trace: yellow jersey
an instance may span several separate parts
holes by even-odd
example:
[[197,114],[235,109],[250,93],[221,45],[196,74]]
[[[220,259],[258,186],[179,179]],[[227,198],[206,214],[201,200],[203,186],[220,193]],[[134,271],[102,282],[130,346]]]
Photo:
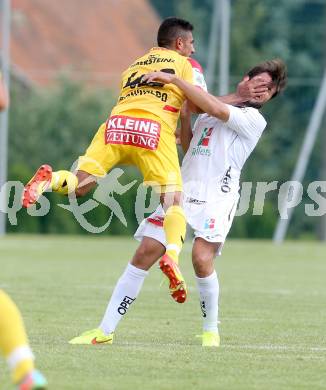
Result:
[[117,115],[130,110],[140,110],[152,113],[166,123],[173,132],[177,125],[180,109],[186,97],[179,88],[172,84],[153,83],[147,84],[141,82],[142,76],[150,72],[157,71],[161,71],[174,74],[182,79],[195,85],[203,86],[198,81],[198,74],[194,70],[190,59],[181,55],[175,51],[159,47],[154,47],[146,54],[138,59],[133,63],[122,74],[121,89],[117,104],[113,109],[111,115]]

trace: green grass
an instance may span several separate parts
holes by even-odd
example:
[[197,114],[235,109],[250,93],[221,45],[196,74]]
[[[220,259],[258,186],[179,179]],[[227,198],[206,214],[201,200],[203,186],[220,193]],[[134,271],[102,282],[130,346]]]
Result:
[[[291,242],[279,247],[263,241],[229,241],[225,246],[223,255],[217,262],[221,288],[220,310],[222,346],[218,349],[203,349],[194,335],[201,333],[201,318],[190,259],[191,247],[190,242],[184,247],[181,264],[190,287],[190,299],[183,305],[175,304],[168,295],[166,286],[158,287],[162,277],[156,266],[146,280],[141,294],[119,326],[113,346],[71,346],[66,342],[78,333],[98,325],[113,287],[137,245],[132,239],[86,237],[81,238],[36,236],[27,237],[11,236],[0,241],[0,284],[15,300],[22,311],[39,367],[49,379],[51,390],[139,390],[192,389],[253,390],[326,389],[326,246],[312,242]],[[0,389],[10,389],[7,369],[3,359],[0,363]]]

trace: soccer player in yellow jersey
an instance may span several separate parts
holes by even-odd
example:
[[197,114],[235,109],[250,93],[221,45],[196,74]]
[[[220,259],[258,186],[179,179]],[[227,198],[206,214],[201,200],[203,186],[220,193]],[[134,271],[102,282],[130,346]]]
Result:
[[158,47],[153,48],[143,56],[135,60],[122,75],[120,96],[107,121],[101,125],[84,156],[80,156],[77,173],[62,171],[52,172],[52,168],[48,165],[41,166],[25,188],[23,196],[23,206],[28,207],[36,202],[41,194],[48,189],[64,194],[74,192],[78,196],[82,196],[95,186],[98,178],[103,177],[118,163],[137,166],[143,175],[145,184],[152,186],[161,193],[161,202],[165,210],[164,229],[168,242],[165,253],[160,262],[160,268],[169,279],[171,296],[178,302],[184,302],[187,294],[185,282],[178,267],[178,257],[185,236],[186,224],[184,213],[180,205],[182,190],[182,182],[175,141],[175,132],[180,110],[185,98],[184,93],[172,84],[164,85],[160,83],[142,83],[142,77],[149,72],[160,71],[176,75],[182,79],[196,85],[196,80],[195,73],[188,58],[194,51],[193,26],[187,21],[176,18],[167,18],[159,27],[157,39]]
[[41,373],[34,368],[34,356],[29,345],[22,318],[18,309],[15,304],[5,292],[0,289],[0,352],[6,359],[12,374],[12,382],[17,385],[17,390],[39,390],[47,388],[47,382]]
[[[22,318],[18,309],[15,304],[5,292],[0,289],[0,352],[7,360],[12,373],[12,380],[17,386],[18,390],[39,390],[46,389],[46,380],[39,371],[35,370],[34,363],[34,357],[29,345],[26,334]],[[9,103],[7,92],[0,74],[0,111],[6,109]]]

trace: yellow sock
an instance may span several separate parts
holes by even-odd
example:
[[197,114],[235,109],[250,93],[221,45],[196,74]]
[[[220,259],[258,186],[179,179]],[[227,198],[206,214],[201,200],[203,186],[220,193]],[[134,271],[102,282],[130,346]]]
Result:
[[57,192],[63,195],[66,195],[70,193],[74,192],[78,185],[78,180],[76,176],[72,172],[64,170],[60,170],[52,173],[52,178],[50,186],[54,192]]
[[12,378],[14,383],[20,382],[28,373],[34,369],[34,358],[31,349],[30,349],[22,318],[18,309],[14,303],[4,291],[0,290],[0,351],[5,356],[12,371]]
[[178,255],[181,250],[183,242],[185,237],[186,229],[186,221],[183,209],[179,206],[172,206],[168,208],[165,216],[163,225],[167,242],[166,253],[178,264]]

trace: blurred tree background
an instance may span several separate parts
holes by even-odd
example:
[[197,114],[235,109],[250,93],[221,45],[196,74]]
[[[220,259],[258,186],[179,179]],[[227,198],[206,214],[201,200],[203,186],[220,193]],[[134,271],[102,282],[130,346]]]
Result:
[[[232,0],[230,71],[230,90],[234,89],[243,74],[258,62],[275,57],[281,57],[288,65],[289,83],[286,92],[266,107],[263,112],[269,124],[268,128],[253,155],[246,164],[242,177],[242,181],[278,181],[279,185],[290,178],[317,94],[325,63],[325,38],[326,2],[315,0]],[[9,180],[19,180],[25,183],[39,163],[47,162],[60,169],[69,168],[74,161],[86,148],[98,127],[106,118],[116,99],[116,92],[105,90],[95,90],[62,77],[58,84],[50,89],[27,89],[15,83],[12,89],[10,119]],[[213,4],[213,0],[178,0],[172,1],[150,0],[161,18],[174,15],[190,20],[195,25],[196,57],[205,69]],[[8,230],[14,232],[65,233],[86,233],[67,210],[54,206],[45,218],[29,217],[23,209],[18,213],[18,226],[8,226]],[[236,218],[231,233],[232,237],[271,237],[278,217],[277,206],[277,192],[267,194],[263,216],[252,216],[250,210],[244,216]],[[137,226],[133,205],[138,185],[125,194],[117,198],[128,220],[127,229],[115,216],[106,234],[132,234]],[[295,212],[289,233],[290,237],[313,236],[318,226],[319,218],[306,218],[303,206],[298,206]],[[316,146],[305,177],[304,188],[312,181],[326,179],[320,177],[322,150],[321,134]],[[109,210],[103,206],[92,211],[90,217],[95,225],[103,225],[107,219]],[[129,167],[123,179],[126,184],[136,177],[140,183],[140,176],[135,169]],[[63,203],[62,199],[50,193],[51,203]],[[215,84],[212,92],[216,92],[219,85]],[[305,202],[312,203],[305,195]]]

